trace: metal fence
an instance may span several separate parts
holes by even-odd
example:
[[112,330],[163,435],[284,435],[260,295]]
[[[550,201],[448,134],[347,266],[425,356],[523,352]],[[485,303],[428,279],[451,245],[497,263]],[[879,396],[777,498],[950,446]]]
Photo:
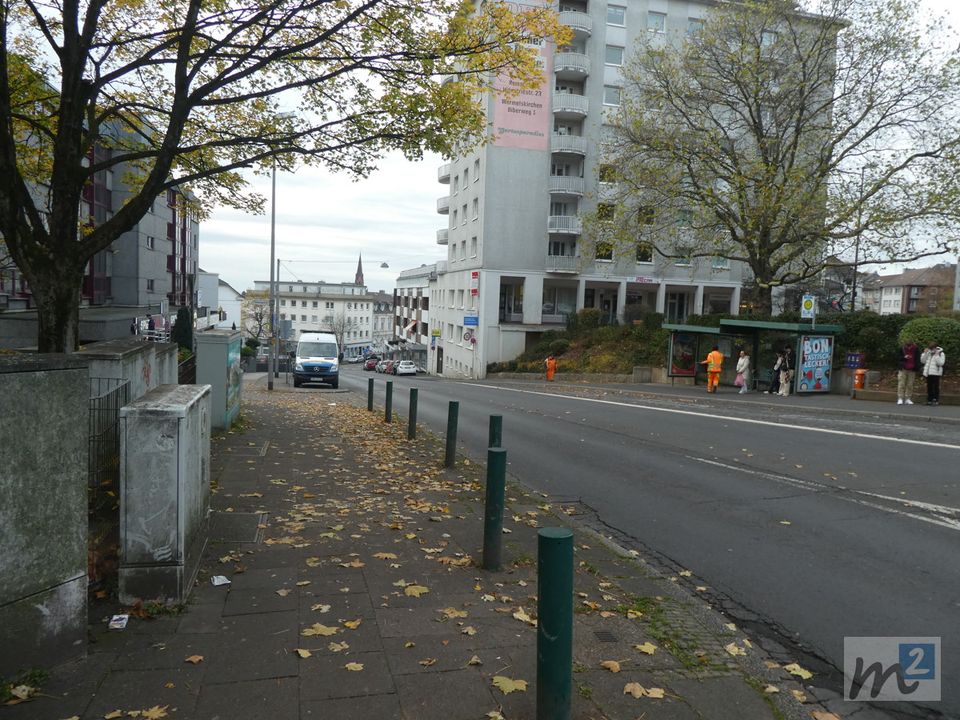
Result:
[[99,503],[101,494],[110,491],[116,493],[119,477],[120,437],[119,410],[129,402],[130,386],[129,381],[113,378],[90,378],[90,388],[88,430],[89,445],[88,480],[91,508],[96,507]]
[[195,354],[178,364],[178,384],[195,384],[196,380],[196,356]]

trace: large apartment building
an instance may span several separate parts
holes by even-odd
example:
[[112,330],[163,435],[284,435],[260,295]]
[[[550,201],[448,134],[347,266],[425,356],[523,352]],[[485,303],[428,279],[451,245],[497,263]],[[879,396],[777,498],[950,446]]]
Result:
[[574,41],[559,51],[547,43],[540,48],[544,76],[540,87],[514,96],[491,94],[486,98],[488,122],[495,136],[491,142],[440,167],[437,179],[450,190],[437,201],[437,210],[449,220],[437,233],[437,243],[447,247],[446,262],[440,265],[429,299],[431,335],[439,335],[427,358],[431,372],[483,377],[487,363],[513,359],[548,330],[562,328],[568,316],[584,308],[597,308],[608,322],[625,322],[643,309],[664,313],[673,322],[704,312],[738,312],[744,267],[721,259],[666,260],[639,246],[628,251],[585,242],[583,215],[597,208],[611,188],[601,181],[601,144],[614,130],[611,124],[623,91],[621,68],[641,39],[681,37],[691,28],[698,28],[709,5],[677,0],[630,1],[560,0],[560,20],[574,31]]

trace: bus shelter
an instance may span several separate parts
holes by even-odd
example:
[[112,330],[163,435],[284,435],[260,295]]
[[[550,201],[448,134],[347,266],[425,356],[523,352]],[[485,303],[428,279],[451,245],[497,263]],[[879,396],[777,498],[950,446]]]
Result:
[[706,379],[706,367],[700,363],[715,344],[725,357],[721,384],[733,385],[739,352],[744,349],[750,354],[753,377],[758,389],[770,383],[777,352],[789,347],[793,350],[794,376],[791,391],[799,393],[830,392],[833,373],[833,352],[836,335],[843,330],[842,325],[723,319],[718,327],[664,323],[662,327],[671,332],[667,361],[668,376],[672,378],[692,378],[695,384]]

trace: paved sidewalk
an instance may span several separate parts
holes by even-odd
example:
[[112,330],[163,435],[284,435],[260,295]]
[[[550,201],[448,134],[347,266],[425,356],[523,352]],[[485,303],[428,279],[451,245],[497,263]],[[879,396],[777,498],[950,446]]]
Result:
[[[92,605],[89,657],[54,670],[37,700],[1,710],[0,719],[159,717],[234,720],[327,718],[453,720],[536,717],[536,528],[572,524],[575,534],[574,718],[756,720],[779,717],[808,717],[818,706],[799,704],[790,692],[803,689],[785,669],[771,666],[738,630],[672,578],[659,576],[638,559],[577,526],[576,508],[560,507],[508,485],[503,572],[489,573],[479,569],[483,519],[483,467],[462,457],[454,470],[441,469],[442,441],[422,431],[415,442],[406,441],[406,422],[383,423],[382,412],[368,413],[356,393],[279,389],[269,395],[260,384],[247,383],[241,426],[214,440],[212,536],[193,595],[183,611],[152,608],[153,619],[132,618],[125,631],[108,631],[105,618],[121,609],[105,600]],[[526,682],[526,688],[505,694],[495,678]],[[213,587],[212,575],[227,575],[230,585]],[[636,698],[625,687],[646,689]]]

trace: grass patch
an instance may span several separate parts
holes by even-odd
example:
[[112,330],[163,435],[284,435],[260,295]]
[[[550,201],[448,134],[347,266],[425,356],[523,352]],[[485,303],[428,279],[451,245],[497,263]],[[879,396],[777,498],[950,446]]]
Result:
[[593,693],[593,688],[586,684],[578,684],[578,694],[583,698],[587,700],[591,700]]
[[763,691],[766,684],[755,677],[744,676],[746,683],[758,693],[770,708],[772,714],[776,720],[786,720],[786,717],[774,701],[772,695]]
[[3,683],[0,687],[0,704],[5,704],[11,701],[20,699],[13,692],[14,688],[22,686],[27,686],[33,690],[32,695],[36,694],[40,687],[46,683],[50,676],[49,670],[38,668],[34,668],[17,677],[11,681]]

